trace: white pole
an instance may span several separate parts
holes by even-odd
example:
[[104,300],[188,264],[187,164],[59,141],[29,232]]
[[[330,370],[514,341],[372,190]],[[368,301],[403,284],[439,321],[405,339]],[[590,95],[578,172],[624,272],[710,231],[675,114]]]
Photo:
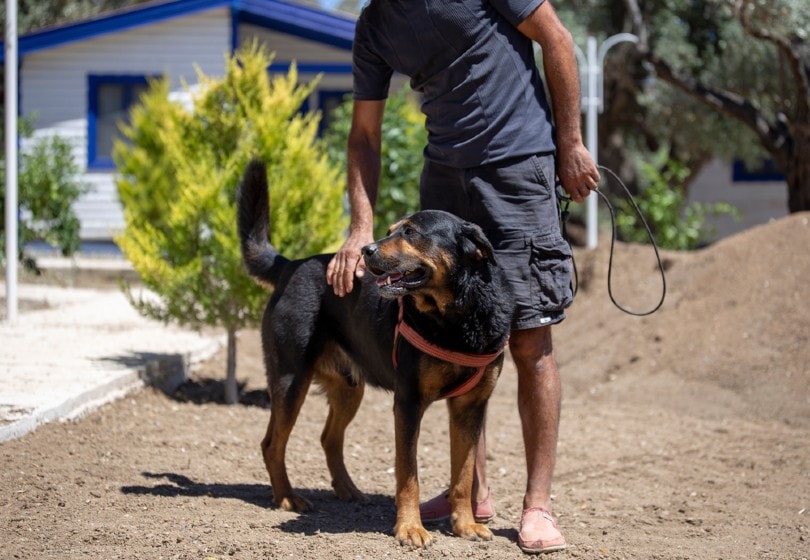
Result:
[[16,322],[18,309],[17,293],[18,251],[18,156],[17,151],[18,133],[17,129],[18,101],[17,0],[6,0],[5,51],[5,150],[6,166],[5,207],[6,261],[6,284],[7,322],[12,323]]
[[[604,82],[603,74],[604,60],[608,50],[613,46],[621,42],[638,42],[638,37],[629,33],[619,33],[608,38],[597,49],[597,39],[591,35],[587,39],[586,72],[587,81],[586,88],[587,93],[583,102],[586,115],[586,146],[598,166],[598,114],[604,110]],[[598,196],[595,192],[591,192],[586,200],[587,215],[586,219],[587,231],[587,248],[592,249],[597,247],[598,222],[597,218]]]
[[[600,103],[599,86],[602,69],[598,61],[597,50],[597,42],[595,37],[589,36],[587,40],[587,71],[586,122],[586,146],[594,161],[598,165],[598,115]],[[592,191],[586,199],[587,218],[586,216],[587,236],[586,248],[591,249],[597,248],[598,236],[598,228],[597,211],[598,195]]]

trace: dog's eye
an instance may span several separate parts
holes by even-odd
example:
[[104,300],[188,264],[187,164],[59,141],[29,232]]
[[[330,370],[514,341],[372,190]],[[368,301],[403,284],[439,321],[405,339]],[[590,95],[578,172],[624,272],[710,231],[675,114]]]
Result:
[[403,229],[403,233],[406,237],[410,237],[417,233],[416,232],[416,231],[413,227],[409,226],[404,226]]

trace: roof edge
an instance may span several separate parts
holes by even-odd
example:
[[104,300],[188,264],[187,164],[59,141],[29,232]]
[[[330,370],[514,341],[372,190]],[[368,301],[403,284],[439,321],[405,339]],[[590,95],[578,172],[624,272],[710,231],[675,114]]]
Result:
[[[171,0],[143,4],[105,13],[89,19],[43,29],[18,37],[18,54],[20,58],[28,54],[74,42],[175,18],[218,7],[230,7],[239,20],[257,24],[342,48],[351,48],[355,23],[353,19],[331,13],[309,6],[276,0]],[[0,48],[0,63],[5,62],[5,48]]]

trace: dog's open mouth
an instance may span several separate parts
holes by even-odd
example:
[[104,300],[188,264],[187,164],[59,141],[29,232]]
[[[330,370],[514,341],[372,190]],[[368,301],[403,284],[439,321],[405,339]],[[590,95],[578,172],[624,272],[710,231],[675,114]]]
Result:
[[382,292],[397,293],[407,291],[423,284],[427,278],[427,273],[425,269],[420,266],[414,269],[403,271],[393,271],[389,272],[373,268],[368,269],[376,278],[376,282]]

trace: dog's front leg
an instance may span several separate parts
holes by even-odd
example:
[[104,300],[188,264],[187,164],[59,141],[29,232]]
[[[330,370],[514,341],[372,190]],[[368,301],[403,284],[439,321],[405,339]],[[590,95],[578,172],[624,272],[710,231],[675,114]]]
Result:
[[492,540],[492,533],[484,525],[475,522],[471,504],[476,448],[486,411],[486,402],[474,401],[470,403],[470,398],[465,396],[448,400],[448,408],[450,424],[451,456],[451,485],[448,498],[451,506],[451,524],[455,535],[470,540]]
[[406,399],[399,394],[395,394],[394,401],[396,456],[395,460],[397,520],[394,529],[395,537],[401,544],[425,548],[431,543],[431,537],[423,527],[419,510],[419,488],[417,464],[417,447],[420,423],[424,410],[417,395],[410,395]]

